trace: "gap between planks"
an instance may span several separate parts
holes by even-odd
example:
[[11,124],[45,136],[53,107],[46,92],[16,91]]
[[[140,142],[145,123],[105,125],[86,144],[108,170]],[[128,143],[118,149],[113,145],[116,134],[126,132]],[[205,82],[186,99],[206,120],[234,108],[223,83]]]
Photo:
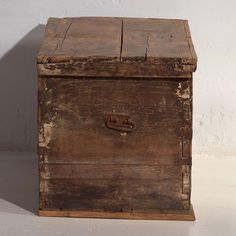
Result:
[[120,61],[122,61],[122,57],[123,43],[123,29],[124,25],[123,27],[124,22],[122,18],[121,23],[121,38],[120,51]]

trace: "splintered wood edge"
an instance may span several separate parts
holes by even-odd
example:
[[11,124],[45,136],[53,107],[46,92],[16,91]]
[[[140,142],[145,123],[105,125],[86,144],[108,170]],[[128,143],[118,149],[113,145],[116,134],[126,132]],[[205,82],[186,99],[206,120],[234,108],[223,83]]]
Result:
[[124,219],[145,220],[166,220],[187,221],[195,221],[195,216],[192,205],[191,206],[188,212],[184,212],[184,213],[180,212],[170,213],[138,213],[116,212],[103,212],[81,211],[61,211],[39,210],[38,214],[39,216],[52,217],[67,217],[88,218],[97,218],[118,219]]

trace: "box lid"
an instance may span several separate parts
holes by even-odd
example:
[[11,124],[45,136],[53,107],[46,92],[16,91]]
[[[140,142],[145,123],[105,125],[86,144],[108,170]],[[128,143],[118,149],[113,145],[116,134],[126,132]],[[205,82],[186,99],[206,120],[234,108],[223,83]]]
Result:
[[107,77],[187,77],[196,70],[197,58],[192,41],[187,20],[165,19],[124,18],[100,17],[80,17],[78,18],[49,18],[47,24],[43,41],[37,57],[38,71],[40,76],[84,76]]

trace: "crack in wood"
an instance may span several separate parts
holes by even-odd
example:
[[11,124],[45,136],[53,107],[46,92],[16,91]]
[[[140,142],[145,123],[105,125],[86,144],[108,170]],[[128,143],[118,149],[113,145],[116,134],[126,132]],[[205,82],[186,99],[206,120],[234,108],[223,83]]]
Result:
[[52,55],[55,54],[56,50],[57,51],[60,45],[60,49],[61,48],[67,36],[69,30],[73,22],[73,19],[70,19],[71,22],[70,22],[65,31],[61,40],[59,40],[53,52],[52,51]]
[[149,32],[146,39],[146,43],[145,54],[144,60],[147,61],[147,57],[149,46],[150,33]]
[[120,52],[120,62],[122,60],[122,56],[123,44],[123,31],[124,25],[123,27],[124,23],[122,18],[121,25],[121,39]]
[[67,36],[69,30],[73,22],[72,18],[71,21],[66,30],[63,36],[60,47],[62,47],[63,44]]

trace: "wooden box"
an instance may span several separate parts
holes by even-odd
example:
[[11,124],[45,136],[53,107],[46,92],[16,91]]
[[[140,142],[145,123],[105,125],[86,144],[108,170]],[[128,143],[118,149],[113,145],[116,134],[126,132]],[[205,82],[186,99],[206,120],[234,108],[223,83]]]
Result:
[[39,125],[39,143],[40,197],[39,216],[58,216],[147,219],[194,220],[194,214],[190,203],[191,187],[191,150],[192,128],[192,74],[196,69],[197,58],[193,46],[187,21],[183,20],[86,17],[80,18],[50,18],[47,24],[44,39],[37,58],[37,65],[39,77],[38,83]]

